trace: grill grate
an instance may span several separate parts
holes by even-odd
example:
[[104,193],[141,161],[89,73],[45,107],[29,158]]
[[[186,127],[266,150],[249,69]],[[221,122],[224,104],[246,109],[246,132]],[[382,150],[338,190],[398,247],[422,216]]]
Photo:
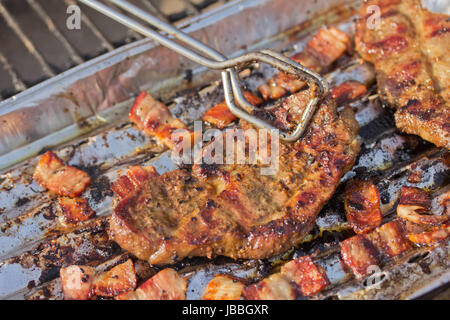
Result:
[[[142,36],[118,24],[88,7],[73,0],[0,0],[0,66],[0,101],[16,94],[34,85],[95,57],[142,38]],[[192,17],[228,2],[230,0],[131,0],[132,3],[150,12],[164,21],[176,24],[181,23],[184,19]],[[69,30],[66,25],[66,21],[69,16],[66,11],[68,6],[76,4],[81,8],[81,30]]]

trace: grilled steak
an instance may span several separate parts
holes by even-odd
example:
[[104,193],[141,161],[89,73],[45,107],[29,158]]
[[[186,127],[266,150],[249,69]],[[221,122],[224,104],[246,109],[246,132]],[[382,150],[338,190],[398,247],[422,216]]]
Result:
[[[377,73],[378,89],[382,99],[388,104],[396,108],[395,120],[398,128],[407,133],[416,134],[438,146],[450,147],[450,55],[450,20],[448,15],[432,13],[421,7],[419,0],[370,0],[364,2],[361,8],[355,40],[357,49],[363,58],[373,63]],[[369,7],[375,5],[381,9],[381,18],[375,22],[372,12],[368,11]]]
[[[341,177],[353,164],[359,148],[356,138],[358,128],[352,110],[345,108],[339,115],[334,100],[328,94],[318,109],[304,138],[289,144],[279,143],[279,169],[274,175],[262,175],[260,169],[265,166],[262,160],[254,164],[196,164],[191,169],[179,169],[157,176],[153,176],[143,183],[135,184],[128,195],[122,195],[110,220],[110,237],[124,249],[153,264],[169,264],[186,257],[223,255],[235,258],[265,258],[279,254],[299,243],[312,228],[317,215],[324,204],[332,195]],[[310,98],[312,88],[290,96],[278,107],[266,112],[264,116],[287,128],[292,128],[301,116],[302,112]],[[140,118],[133,113],[129,116],[150,135],[159,130],[157,126],[145,127],[147,123],[156,124],[156,120],[150,117]],[[140,105],[132,108],[142,114],[154,114]],[[258,146],[259,150],[271,147],[270,142]],[[249,124],[241,121],[241,128],[252,128]],[[145,103],[145,107],[151,108],[151,103]],[[250,148],[246,140],[246,151]]]

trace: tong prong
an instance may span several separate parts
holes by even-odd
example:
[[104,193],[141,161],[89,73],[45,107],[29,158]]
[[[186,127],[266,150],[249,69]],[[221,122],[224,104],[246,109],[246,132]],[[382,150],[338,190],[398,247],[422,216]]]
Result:
[[[127,16],[116,11],[96,0],[78,0],[81,2],[104,14],[116,21],[152,39],[197,63],[212,69],[221,70],[226,102],[231,112],[240,118],[259,128],[277,129],[269,123],[251,114],[255,107],[246,100],[242,91],[235,67],[247,63],[258,61],[271,65],[282,71],[309,82],[314,81],[322,97],[328,90],[328,86],[325,80],[317,74],[301,65],[278,53],[268,50],[257,52],[252,52],[230,59],[187,34],[149,14],[145,11],[123,0],[109,0],[110,2],[179,40],[203,54],[203,55],[186,48],[182,45],[151,29],[146,27]],[[316,97],[310,101],[303,114],[300,122],[292,133],[280,132],[280,138],[285,141],[295,141],[301,136],[307,127],[316,107],[320,101],[320,97]],[[240,109],[235,103],[235,98],[241,107]]]

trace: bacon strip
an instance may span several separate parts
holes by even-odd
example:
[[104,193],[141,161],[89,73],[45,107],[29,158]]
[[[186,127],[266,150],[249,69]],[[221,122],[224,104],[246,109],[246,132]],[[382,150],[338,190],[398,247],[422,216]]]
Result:
[[85,266],[79,266],[73,265],[68,267],[60,269],[60,274],[63,292],[64,292],[64,299],[69,300],[86,300],[90,299],[93,295],[93,283],[95,275],[95,269],[91,267]]
[[300,296],[311,296],[321,291],[330,284],[324,269],[314,263],[310,256],[303,256],[289,262],[284,265],[279,273],[274,274],[267,278],[255,284],[245,287],[243,295],[247,300],[270,300],[274,299],[287,300],[293,300]]
[[74,167],[66,165],[51,151],[47,151],[41,158],[34,172],[33,179],[42,187],[63,196],[75,197],[80,195],[89,185],[91,181],[88,174]]
[[[221,129],[227,126],[238,118],[229,110],[227,105],[225,101],[223,101],[210,109],[204,114],[202,118],[203,120],[212,124]],[[262,104],[262,100],[250,92],[244,90],[243,94],[247,101],[253,105],[258,106]]]
[[421,245],[430,245],[434,244],[438,242],[444,241],[450,238],[450,224],[445,224],[438,228],[437,227],[435,228],[431,231],[419,233],[415,234],[416,233],[412,233],[408,235],[410,241],[416,244]]
[[[319,73],[324,69],[329,66],[346,52],[351,49],[351,41],[347,34],[336,28],[333,27],[325,29],[321,29],[308,43],[305,51],[292,56],[291,59]],[[284,73],[280,73],[267,83],[262,85],[258,88],[264,100],[275,100],[284,96],[288,93],[295,93],[304,87],[306,83],[290,75]]]
[[333,97],[338,105],[342,105],[349,102],[353,101],[358,98],[366,94],[367,90],[366,86],[357,81],[349,80],[351,81],[346,81],[337,86],[333,87],[331,91]]
[[399,205],[397,207],[397,214],[401,219],[417,224],[421,225],[438,226],[447,222],[450,220],[450,216],[446,215],[431,215],[425,214],[430,210],[431,206],[431,198],[429,194],[425,191],[421,189],[412,187],[402,187]]
[[115,182],[111,183],[111,188],[115,194],[117,194],[122,199],[140,186],[146,181],[150,179],[159,175],[154,167],[150,165],[144,168],[140,166],[136,166],[130,167],[126,175],[120,176]]
[[369,239],[378,251],[379,255],[382,259],[389,259],[395,256],[399,255],[412,247],[406,236],[406,231],[401,221],[399,220],[394,220],[379,227],[372,232],[366,235],[367,239]]
[[342,31],[334,27],[329,27],[331,28],[322,29],[308,42],[306,51],[311,54],[315,56],[318,60],[322,68],[329,66],[345,53],[347,50],[351,50],[351,41],[348,35]]
[[345,240],[340,243],[341,247],[341,256],[343,261],[346,266],[350,268],[353,273],[357,278],[361,278],[370,272],[370,266],[379,266],[379,260],[377,256],[377,252],[373,245],[362,235],[357,235]]
[[125,262],[114,267],[110,270],[101,274],[97,275],[94,268],[87,266],[79,266],[73,265],[65,268],[61,268],[60,273],[61,281],[65,300],[87,300],[91,298],[95,295],[107,297],[113,297],[119,294],[133,290],[136,286],[137,279],[133,263],[130,259]]
[[72,224],[77,223],[82,221],[86,221],[92,218],[96,215],[95,211],[91,209],[89,205],[88,200],[84,198],[78,198],[61,197],[57,199],[61,210],[61,215],[60,219],[63,224]]
[[99,296],[108,297],[114,297],[122,293],[131,291],[135,289],[137,284],[137,277],[135,271],[134,265],[131,259],[129,259],[123,263],[116,266],[110,270],[96,277],[93,284],[95,294]]
[[295,300],[297,297],[297,293],[295,288],[292,284],[284,275],[280,273],[276,273],[265,279],[255,284],[250,285],[244,289],[243,295],[246,300]]
[[[165,105],[157,100],[143,90],[137,98],[129,114],[129,118],[141,129],[148,135],[156,138],[167,147],[173,150],[182,139],[192,139],[191,132],[182,121],[172,117],[171,113]],[[181,128],[183,131],[176,135],[172,133]]]
[[209,282],[206,288],[202,298],[204,300],[238,300],[240,299],[245,286],[240,280],[234,277],[227,275],[222,274],[218,274]]
[[368,274],[371,270],[371,266],[378,266],[381,261],[388,259],[401,254],[411,248],[411,244],[407,238],[406,231],[403,224],[400,220],[394,220],[379,227],[367,234],[354,236],[341,242],[341,256],[345,265],[349,267],[357,278],[361,278]]
[[286,263],[281,269],[281,273],[285,275],[289,280],[295,283],[299,292],[303,296],[310,296],[315,294],[321,291],[330,284],[330,283],[324,269],[313,262],[310,256],[304,256]]
[[116,297],[117,300],[186,300],[186,290],[187,284],[186,280],[179,276],[177,272],[174,269],[168,268],[161,271],[138,287],[135,291],[122,294]]
[[346,216],[349,223],[355,233],[367,233],[380,225],[382,221],[382,215],[380,207],[380,196],[377,187],[372,182],[357,180],[353,180],[347,184],[345,192],[345,202]]

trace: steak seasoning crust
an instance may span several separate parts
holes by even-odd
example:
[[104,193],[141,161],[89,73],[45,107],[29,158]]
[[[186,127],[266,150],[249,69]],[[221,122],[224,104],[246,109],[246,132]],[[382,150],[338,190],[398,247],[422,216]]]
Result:
[[[356,26],[355,44],[358,51],[364,59],[373,63],[377,74],[378,90],[383,101],[396,108],[395,121],[398,128],[407,133],[419,135],[424,139],[442,147],[450,148],[450,15],[433,13],[421,7],[421,0],[365,0],[360,10],[360,18]],[[374,16],[374,6],[380,9],[380,17]]]
[[[195,164],[191,168],[174,170],[159,176],[154,176],[130,189],[129,194],[121,195],[110,221],[110,237],[124,249],[152,264],[169,264],[187,257],[200,256],[212,257],[221,255],[233,258],[258,259],[277,255],[300,243],[313,227],[318,213],[334,191],[344,173],[351,168],[360,149],[356,138],[358,127],[351,109],[345,108],[339,114],[333,98],[328,94],[323,100],[302,139],[292,143],[279,143],[279,169],[272,175],[261,175],[261,168],[265,167],[260,158],[256,164]],[[295,126],[312,94],[311,88],[289,96],[280,106],[271,110],[257,113],[283,129],[290,129]],[[130,114],[136,124],[144,130],[148,122],[153,126],[149,130],[155,130],[155,119],[136,119],[136,114]],[[258,150],[270,149],[270,143],[257,145]],[[244,129],[252,128],[248,123],[241,121],[240,126]],[[254,148],[246,140],[246,150]],[[134,107],[142,114],[152,114]],[[151,103],[144,106],[151,108]],[[207,150],[211,143],[202,150]]]

